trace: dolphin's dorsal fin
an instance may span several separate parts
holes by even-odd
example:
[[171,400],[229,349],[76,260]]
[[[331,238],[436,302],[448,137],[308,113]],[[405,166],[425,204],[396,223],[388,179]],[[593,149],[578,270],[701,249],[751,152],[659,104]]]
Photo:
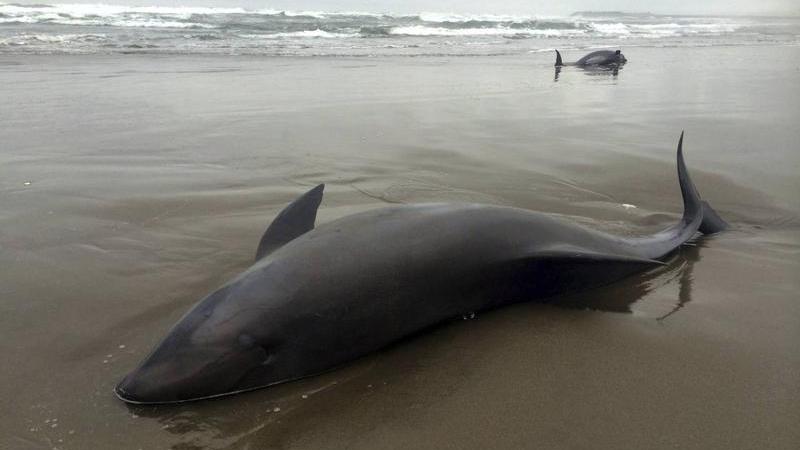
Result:
[[322,199],[324,184],[320,184],[286,206],[276,217],[267,229],[261,239],[256,253],[255,260],[259,260],[273,251],[314,228],[317,211]]

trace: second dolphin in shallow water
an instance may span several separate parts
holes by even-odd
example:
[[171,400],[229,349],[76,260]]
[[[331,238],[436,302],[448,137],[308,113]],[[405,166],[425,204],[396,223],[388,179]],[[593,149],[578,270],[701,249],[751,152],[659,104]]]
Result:
[[677,154],[678,176],[685,209],[680,222],[652,236],[636,238],[619,237],[588,229],[541,213],[514,208],[475,204],[427,204],[390,207],[348,216],[315,228],[316,211],[322,199],[323,185],[318,186],[287,206],[272,222],[261,240],[253,266],[196,304],[173,328],[153,352],[114,389],[122,400],[133,403],[164,403],[194,400],[246,391],[321,373],[447,319],[520,301],[532,300],[604,285],[663,264],[661,260],[699,232],[714,233],[727,226],[699,196],[684,165],[681,134]]
[[597,66],[614,67],[618,67],[626,63],[627,60],[620,50],[613,51],[607,50],[603,50],[592,52],[579,59],[578,61],[571,63],[563,63],[560,51],[556,50],[556,59],[555,66],[559,67],[567,65],[572,65],[580,67],[593,67]]

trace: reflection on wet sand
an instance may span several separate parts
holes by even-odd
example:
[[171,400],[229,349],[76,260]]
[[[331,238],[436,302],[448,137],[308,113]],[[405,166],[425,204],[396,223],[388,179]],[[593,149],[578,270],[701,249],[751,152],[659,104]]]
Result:
[[678,295],[678,300],[673,309],[656,319],[660,321],[665,319],[682,309],[685,305],[691,301],[691,292],[693,279],[692,272],[695,263],[701,259],[700,254],[700,249],[706,247],[705,240],[701,238],[693,242],[689,242],[680,248],[679,257],[683,259],[683,269],[679,271],[680,275],[678,279],[678,284],[679,288]]
[[679,289],[678,299],[668,312],[657,318],[662,320],[684,307],[691,299],[692,271],[695,263],[700,260],[700,249],[706,246],[705,242],[709,237],[700,236],[696,239],[685,244],[676,251],[667,262],[667,265],[642,274],[634,276],[602,288],[551,299],[550,303],[556,306],[581,309],[587,309],[614,312],[631,313],[633,304],[644,299],[652,291],[677,282]]

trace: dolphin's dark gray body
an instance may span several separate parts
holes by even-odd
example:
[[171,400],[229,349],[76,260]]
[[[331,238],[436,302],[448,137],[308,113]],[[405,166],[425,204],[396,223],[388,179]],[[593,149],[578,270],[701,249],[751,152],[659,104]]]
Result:
[[556,61],[555,66],[559,67],[567,65],[572,65],[582,67],[601,66],[614,67],[618,67],[626,63],[627,60],[620,50],[613,51],[607,50],[596,51],[588,54],[573,63],[563,63],[560,52],[556,49]]
[[320,373],[378,349],[429,326],[466,313],[603,285],[662,264],[658,261],[700,231],[710,233],[722,230],[726,225],[698,195],[685,168],[679,142],[678,171],[684,202],[684,215],[679,223],[650,237],[631,239],[596,232],[540,213],[514,208],[472,204],[434,204],[399,206],[359,213],[313,228],[323,186],[312,189],[281,212],[262,238],[255,264],[239,276],[195,305],[175,326],[151,354],[114,389],[122,400],[133,403],[170,403],[207,398],[259,388]]

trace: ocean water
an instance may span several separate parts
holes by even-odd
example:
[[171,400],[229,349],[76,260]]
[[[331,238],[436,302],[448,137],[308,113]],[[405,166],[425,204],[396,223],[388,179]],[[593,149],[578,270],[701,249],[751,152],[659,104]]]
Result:
[[579,12],[566,17],[529,15],[466,15],[431,13],[403,15],[387,13],[254,10],[235,8],[132,6],[97,4],[27,5],[0,2],[0,53],[184,53],[356,56],[405,55],[509,55],[560,48],[567,49],[612,46],[694,46],[762,44],[775,43],[797,45],[800,41],[800,19],[775,17],[717,17],[638,14],[611,12]]

